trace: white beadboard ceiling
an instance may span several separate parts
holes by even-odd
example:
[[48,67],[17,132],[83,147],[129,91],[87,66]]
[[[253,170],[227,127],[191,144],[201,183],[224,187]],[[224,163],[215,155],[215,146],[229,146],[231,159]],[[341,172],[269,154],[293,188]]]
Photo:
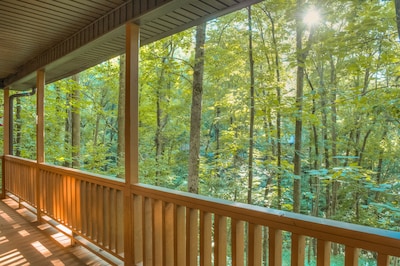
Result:
[[261,1],[262,0],[0,0],[0,88],[9,87],[16,90],[26,90],[35,86],[35,71],[44,68],[46,72],[46,81],[51,82],[73,74],[124,52],[125,34],[123,25],[129,21],[140,25],[141,45],[147,44],[205,21]]

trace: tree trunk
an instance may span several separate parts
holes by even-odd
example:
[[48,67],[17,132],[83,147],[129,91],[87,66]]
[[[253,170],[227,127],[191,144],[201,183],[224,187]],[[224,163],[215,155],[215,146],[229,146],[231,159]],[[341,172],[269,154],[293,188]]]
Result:
[[331,137],[332,155],[332,159],[333,167],[337,167],[337,144],[336,146],[337,140],[336,126],[337,122],[337,109],[336,102],[337,98],[336,77],[336,68],[334,60],[332,56],[330,58],[330,81],[331,91],[330,95],[331,117]]
[[196,27],[196,42],[195,61],[193,77],[193,86],[192,99],[191,114],[190,135],[190,139],[188,179],[188,191],[192,193],[198,193],[199,173],[199,164],[200,142],[200,131],[201,121],[202,101],[203,80],[204,64],[204,49],[206,28],[206,24],[204,23]]
[[71,167],[71,161],[69,156],[71,156],[70,149],[71,151],[71,132],[72,128],[71,123],[72,119],[71,106],[71,99],[72,95],[69,93],[66,94],[66,114],[64,130],[64,141],[65,149],[68,151],[67,154],[68,159],[64,160],[63,166],[67,167]]
[[275,23],[270,12],[265,10],[264,11],[270,20],[271,26],[271,31],[274,54],[275,73],[277,84],[276,91],[276,95],[278,106],[277,105],[276,118],[276,152],[277,164],[278,172],[276,173],[277,185],[278,205],[278,209],[281,209],[282,205],[282,190],[281,181],[282,177],[281,175],[282,161],[281,163],[282,157],[282,152],[281,133],[282,129],[281,124],[281,110],[280,112],[281,104],[281,100],[282,100],[280,84],[281,80],[280,73],[280,60],[277,43],[275,31]]
[[394,1],[395,3],[395,7],[396,19],[398,32],[399,40],[400,38],[400,0],[396,0]]
[[21,146],[22,134],[21,129],[22,131],[21,114],[22,109],[21,106],[21,99],[17,97],[16,100],[16,121],[15,125],[16,129],[15,151],[15,155],[19,157],[21,156]]
[[93,145],[96,146],[98,145],[98,141],[99,129],[100,119],[101,117],[99,113],[97,111],[96,116],[95,128],[93,134]]
[[363,155],[365,150],[366,144],[367,146],[367,141],[369,136],[372,131],[373,130],[369,129],[363,139],[362,145],[360,150],[359,155],[358,165],[361,166],[362,166]]
[[[159,185],[161,173],[161,163],[163,152],[162,129],[163,129],[162,120],[162,115],[163,113],[161,105],[162,99],[162,94],[161,90],[164,77],[164,69],[161,69],[160,77],[158,83],[156,94],[157,95],[156,106],[156,129],[154,141],[155,143],[155,153],[156,151],[155,160],[156,164],[155,175],[155,185]],[[165,62],[165,57],[162,60],[163,66]]]
[[80,167],[80,122],[81,122],[79,102],[80,100],[79,75],[79,74],[75,74],[77,75],[72,76],[72,78],[75,82],[76,83],[72,94],[72,101],[73,99],[72,110],[71,114],[72,116],[72,168],[79,169]]
[[[336,146],[337,140],[337,110],[336,101],[337,97],[336,78],[336,68],[334,60],[332,56],[330,58],[330,84],[331,90],[330,94],[331,118],[330,116],[331,124],[331,143],[332,167],[338,166],[337,153],[337,144]],[[337,194],[339,186],[339,182],[333,180],[331,185],[332,189],[332,193],[329,192],[329,187],[327,187],[327,218],[330,218],[333,214],[335,216],[338,203],[338,196]]]
[[[320,163],[319,156],[320,158],[319,149],[319,140],[318,131],[316,126],[315,123],[312,123],[312,128],[314,147],[314,154],[310,153],[313,163],[312,168],[316,170],[320,170]],[[319,177],[320,176],[316,175],[311,179],[311,188],[315,187],[313,202],[312,211],[312,215],[317,217],[319,212],[319,206],[320,182]],[[312,113],[315,117],[317,108],[315,99],[313,96],[312,103]],[[313,95],[316,95],[314,88],[307,74],[307,79],[310,87],[313,93]]]
[[[383,182],[382,178],[383,164],[384,158],[383,160],[384,152],[385,152],[383,148],[380,148],[378,160],[378,163],[376,173],[376,183],[378,186],[382,184]],[[384,142],[386,138],[388,130],[386,128],[383,132],[381,139],[381,142]],[[375,201],[378,201],[380,196],[380,192],[378,191],[376,191],[375,196]]]
[[220,153],[220,125],[219,120],[221,115],[221,111],[220,107],[217,107],[216,110],[216,121],[214,125],[215,138],[216,148],[215,147],[216,150],[214,158],[215,164],[217,171],[217,176],[219,179],[222,175],[223,168],[221,166],[220,160],[221,162]]
[[304,0],[297,0],[297,8],[298,14],[296,17],[296,48],[297,62],[296,85],[296,105],[297,111],[296,115],[295,130],[294,165],[293,199],[293,212],[300,212],[301,198],[301,178],[302,170],[301,161],[302,139],[303,130],[302,127],[303,98],[304,81],[305,67],[305,62],[309,52],[311,48],[313,37],[314,28],[311,27],[306,47],[303,48],[302,39],[303,39],[304,27],[302,23],[302,19],[300,15],[304,4]]
[[254,66],[253,53],[252,26],[251,6],[248,7],[248,22],[249,44],[249,51],[250,73],[250,116],[249,148],[248,171],[248,189],[247,202],[252,205],[252,199],[253,177],[253,163],[254,141],[254,128],[255,108],[255,104],[254,81]]
[[[297,16],[296,21],[296,42],[297,64],[296,94],[296,110],[297,108],[295,127],[295,138],[294,161],[294,172],[293,195],[293,212],[300,212],[301,190],[301,159],[302,137],[302,120],[303,98],[304,76],[304,67],[306,56],[303,51],[302,39],[303,33],[303,28],[301,24],[300,16]],[[300,10],[304,0],[297,0],[297,10]]]
[[117,155],[117,159],[118,173],[116,177],[123,178],[125,171],[122,170],[124,166],[125,158],[125,96],[125,69],[126,59],[125,54],[120,56],[119,84],[118,112],[117,122],[118,124],[118,132]]

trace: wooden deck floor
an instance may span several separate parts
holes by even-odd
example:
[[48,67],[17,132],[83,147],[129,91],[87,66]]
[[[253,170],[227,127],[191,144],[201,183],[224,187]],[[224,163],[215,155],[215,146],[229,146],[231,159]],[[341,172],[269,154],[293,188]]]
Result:
[[110,265],[80,245],[70,246],[69,238],[62,234],[58,230],[47,224],[42,224],[35,222],[36,218],[31,212],[24,208],[18,209],[18,203],[11,199],[0,200],[0,266],[23,265],[36,265],[40,266],[53,265],[65,265],[69,266],[80,265]]

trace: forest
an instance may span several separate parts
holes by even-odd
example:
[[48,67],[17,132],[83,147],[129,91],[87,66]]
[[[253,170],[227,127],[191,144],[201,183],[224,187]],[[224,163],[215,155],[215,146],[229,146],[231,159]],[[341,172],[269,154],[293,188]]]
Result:
[[[266,0],[258,4],[212,20],[156,42],[141,47],[140,54],[139,130],[140,182],[219,198],[397,231],[400,231],[400,49],[394,1],[364,0],[313,1],[298,5],[298,1]],[[124,119],[124,72],[125,56],[121,55],[68,78],[46,85],[45,98],[45,151],[47,163],[74,168],[123,179]],[[36,160],[35,135],[36,97],[16,97],[14,107],[14,155]]]

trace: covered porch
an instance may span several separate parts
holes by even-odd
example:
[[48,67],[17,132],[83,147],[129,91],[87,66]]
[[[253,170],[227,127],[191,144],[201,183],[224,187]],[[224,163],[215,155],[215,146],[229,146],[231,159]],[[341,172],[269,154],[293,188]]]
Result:
[[[50,223],[58,227],[62,226],[71,243],[85,246],[98,255],[101,261],[113,265],[283,265],[284,252],[290,252],[290,265],[304,265],[311,260],[316,261],[316,265],[332,265],[333,248],[343,250],[342,265],[359,265],[359,254],[367,253],[376,260],[376,265],[397,265],[400,254],[400,233],[313,217],[228,201],[142,184],[138,177],[138,70],[140,46],[212,18],[252,4],[259,1],[146,1],[99,1],[93,6],[86,6],[75,3],[75,8],[82,10],[82,15],[76,18],[75,30],[70,28],[47,43],[36,44],[26,37],[27,53],[19,53],[19,60],[13,61],[11,52],[0,52],[0,59],[11,63],[0,66],[0,87],[4,89],[4,129],[10,128],[10,91],[37,88],[37,160],[29,160],[12,155],[10,131],[4,130],[4,155],[2,159],[2,197],[17,201],[19,209],[29,210],[36,216],[31,222],[35,224]],[[125,162],[125,179],[112,178],[45,163],[44,149],[44,85],[70,75],[122,52],[126,53],[126,59]],[[41,6],[38,0],[34,10],[60,10],[70,1],[59,1],[62,5],[57,7]],[[101,9],[96,18],[90,22],[82,22],[83,18],[89,14],[96,16],[94,9]],[[311,242],[316,243],[316,258],[308,257]],[[36,260],[27,253],[25,258],[28,262]],[[45,21],[51,21],[58,13],[54,12]],[[11,34],[7,39],[18,38]],[[40,51],[39,45],[47,48]],[[69,32],[68,38],[61,37]],[[42,39],[49,40],[50,35]],[[72,21],[66,20],[65,25]],[[36,49],[35,55],[30,54]],[[26,7],[20,7],[27,12]]]

